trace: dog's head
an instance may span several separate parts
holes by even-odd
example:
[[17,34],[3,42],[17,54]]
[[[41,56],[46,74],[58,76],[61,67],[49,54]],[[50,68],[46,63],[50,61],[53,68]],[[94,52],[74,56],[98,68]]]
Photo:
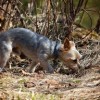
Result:
[[65,42],[60,46],[59,51],[59,58],[63,61],[66,66],[74,70],[77,70],[78,68],[78,61],[82,56],[77,49],[76,50],[75,43],[73,41],[69,41],[67,38],[63,41]]

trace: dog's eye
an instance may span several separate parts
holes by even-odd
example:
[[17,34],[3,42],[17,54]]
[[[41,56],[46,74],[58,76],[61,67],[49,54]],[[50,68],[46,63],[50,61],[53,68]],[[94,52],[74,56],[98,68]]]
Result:
[[77,63],[77,59],[76,59],[74,60],[72,61],[76,63]]

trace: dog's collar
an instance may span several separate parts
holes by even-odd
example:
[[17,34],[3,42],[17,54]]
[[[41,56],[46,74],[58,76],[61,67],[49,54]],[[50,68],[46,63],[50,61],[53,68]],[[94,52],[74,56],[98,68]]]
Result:
[[59,57],[59,53],[60,41],[56,41],[54,49],[54,53],[53,54],[55,59],[57,59]]

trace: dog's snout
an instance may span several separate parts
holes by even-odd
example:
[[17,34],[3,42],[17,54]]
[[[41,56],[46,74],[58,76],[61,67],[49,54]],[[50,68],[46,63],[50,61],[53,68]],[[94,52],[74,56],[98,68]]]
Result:
[[83,58],[82,57],[82,55],[80,53],[79,59]]
[[82,56],[79,52],[77,55],[77,59],[81,59],[82,57]]

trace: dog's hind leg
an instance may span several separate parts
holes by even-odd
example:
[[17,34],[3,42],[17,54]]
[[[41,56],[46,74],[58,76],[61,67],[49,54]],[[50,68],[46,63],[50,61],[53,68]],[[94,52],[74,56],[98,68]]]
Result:
[[2,72],[4,68],[5,67],[8,60],[12,51],[12,43],[8,41],[6,42],[7,41],[2,41],[0,44],[0,72]]

